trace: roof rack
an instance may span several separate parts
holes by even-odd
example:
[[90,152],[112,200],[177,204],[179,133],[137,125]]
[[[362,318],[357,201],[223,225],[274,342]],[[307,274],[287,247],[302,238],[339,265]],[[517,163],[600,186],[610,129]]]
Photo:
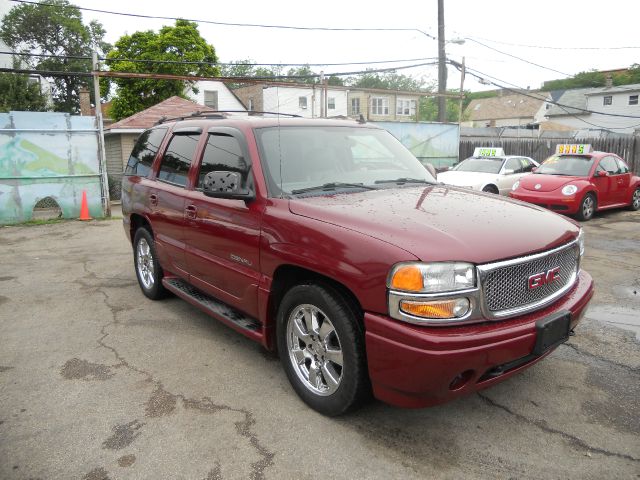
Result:
[[177,117],[167,118],[166,116],[162,116],[155,124],[156,125],[172,121],[178,121],[196,118],[227,118],[229,113],[245,113],[250,116],[261,115],[266,115],[264,114],[300,118],[300,115],[294,114],[274,112],[262,111],[231,110],[208,110],[206,111],[195,111],[188,115]]

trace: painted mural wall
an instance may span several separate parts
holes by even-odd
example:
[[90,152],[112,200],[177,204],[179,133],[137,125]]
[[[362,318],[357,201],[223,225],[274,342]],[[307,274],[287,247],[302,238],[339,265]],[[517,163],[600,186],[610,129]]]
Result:
[[31,219],[34,207],[39,201],[48,197],[57,202],[64,218],[78,218],[80,210],[83,191],[86,191],[90,215],[96,217],[103,217],[98,149],[98,132],[94,117],[72,116],[68,114],[48,112],[12,112],[0,114],[0,224],[20,223]]
[[430,163],[437,169],[451,166],[458,162],[459,134],[459,124],[453,124],[418,122],[371,122],[389,131],[423,163]]

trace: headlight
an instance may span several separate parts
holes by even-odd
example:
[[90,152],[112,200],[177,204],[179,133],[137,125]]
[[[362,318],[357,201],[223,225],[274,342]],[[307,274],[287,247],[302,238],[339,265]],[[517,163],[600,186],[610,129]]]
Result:
[[515,191],[519,186],[520,185],[520,181],[516,181],[513,185],[512,187],[512,191]]
[[578,190],[577,186],[573,185],[567,185],[562,188],[562,194],[567,196],[574,195],[577,191]]
[[475,287],[475,269],[472,264],[460,262],[443,262],[439,263],[405,263],[397,265],[390,272],[387,284],[390,289],[399,291],[415,293],[432,293],[451,292]]

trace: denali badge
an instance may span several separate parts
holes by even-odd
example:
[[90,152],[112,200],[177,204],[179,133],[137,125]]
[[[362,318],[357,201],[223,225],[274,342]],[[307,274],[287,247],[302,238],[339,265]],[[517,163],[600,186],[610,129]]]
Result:
[[532,275],[528,279],[528,289],[534,289],[544,285],[552,283],[560,278],[560,268],[559,266],[544,272]]

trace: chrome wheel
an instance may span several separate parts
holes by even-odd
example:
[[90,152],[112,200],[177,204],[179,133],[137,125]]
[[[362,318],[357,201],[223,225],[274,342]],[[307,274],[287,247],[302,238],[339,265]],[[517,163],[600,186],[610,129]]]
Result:
[[145,289],[150,289],[153,287],[155,280],[155,275],[153,255],[149,244],[143,236],[138,242],[136,248],[137,269],[139,278],[142,284]]
[[632,199],[632,204],[631,202],[632,208],[633,210],[637,210],[640,209],[640,189],[636,189],[633,194]]
[[334,326],[325,313],[313,305],[307,304],[302,304],[293,309],[287,320],[286,331],[287,347],[290,361],[296,374],[306,388],[316,394],[323,396],[332,395],[338,388],[342,379],[343,369],[343,354],[340,340]]
[[595,203],[593,196],[589,195],[583,200],[582,207],[582,216],[584,219],[588,219],[592,217],[593,213],[594,213]]

